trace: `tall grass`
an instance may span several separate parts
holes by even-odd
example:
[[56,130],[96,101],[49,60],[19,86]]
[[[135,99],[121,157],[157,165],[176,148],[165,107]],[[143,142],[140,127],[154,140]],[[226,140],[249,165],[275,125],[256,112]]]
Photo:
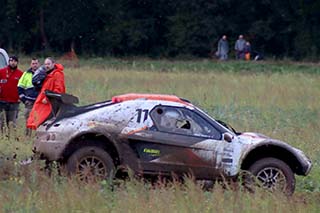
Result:
[[174,94],[188,99],[214,117],[226,121],[240,131],[252,131],[259,132],[284,141],[303,150],[313,161],[313,168],[308,177],[298,177],[295,196],[288,198],[281,195],[262,192],[251,194],[240,191],[226,190],[217,185],[212,192],[204,192],[189,179],[186,185],[173,184],[165,187],[155,187],[133,180],[112,190],[104,183],[81,186],[75,181],[54,174],[48,178],[41,169],[43,163],[35,163],[27,167],[19,166],[16,162],[32,154],[32,139],[24,137],[24,121],[21,114],[19,120],[19,127],[15,137],[0,139],[0,208],[4,212],[54,212],[58,210],[65,212],[104,212],[108,211],[131,212],[145,211],[152,212],[221,212],[319,212],[320,178],[319,114],[320,80],[318,64],[297,64],[277,62],[267,63],[245,63],[241,62],[215,63],[207,60],[199,61],[168,61],[104,59],[80,60],[80,68],[65,68],[67,92],[78,96],[82,105],[109,99],[115,95],[132,92]]
[[319,194],[297,193],[290,198],[280,194],[273,194],[262,191],[257,191],[254,195],[240,190],[237,191],[227,190],[217,184],[213,190],[208,192],[204,191],[190,179],[183,185],[175,183],[155,186],[134,180],[122,184],[112,190],[108,185],[102,183],[87,185],[83,185],[73,180],[64,179],[58,176],[52,177],[44,176],[35,169],[33,173],[28,174],[27,178],[20,178],[20,180],[14,180],[2,181],[0,184],[1,188],[0,199],[1,199],[0,208],[4,212],[110,212],[289,212],[318,212],[319,208]]

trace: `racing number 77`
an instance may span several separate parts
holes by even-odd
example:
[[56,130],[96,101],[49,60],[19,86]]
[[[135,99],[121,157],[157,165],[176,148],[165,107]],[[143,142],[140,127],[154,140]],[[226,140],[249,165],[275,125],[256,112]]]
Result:
[[142,112],[143,113],[144,113],[143,123],[146,119],[147,119],[149,110],[147,109],[137,109],[136,111],[138,112],[137,123],[141,123]]

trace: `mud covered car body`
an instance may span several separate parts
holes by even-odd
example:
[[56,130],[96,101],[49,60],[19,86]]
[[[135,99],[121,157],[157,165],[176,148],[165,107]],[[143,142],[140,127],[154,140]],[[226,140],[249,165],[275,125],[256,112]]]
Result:
[[211,180],[221,177],[237,177],[241,170],[249,170],[254,163],[262,159],[270,158],[279,159],[287,165],[293,173],[300,175],[307,175],[311,168],[311,162],[301,151],[281,141],[273,139],[257,133],[237,133],[223,123],[212,118],[203,111],[187,101],[174,96],[145,94],[127,94],[114,97],[109,101],[81,107],[76,107],[67,101],[63,101],[60,95],[47,94],[52,103],[56,101],[60,107],[55,107],[54,116],[45,122],[36,130],[35,149],[44,158],[50,161],[57,161],[67,163],[78,149],[97,147],[103,150],[112,160],[112,166],[117,169],[129,168],[137,174],[144,175],[156,175],[169,176],[173,174],[180,176],[190,172],[197,179]]

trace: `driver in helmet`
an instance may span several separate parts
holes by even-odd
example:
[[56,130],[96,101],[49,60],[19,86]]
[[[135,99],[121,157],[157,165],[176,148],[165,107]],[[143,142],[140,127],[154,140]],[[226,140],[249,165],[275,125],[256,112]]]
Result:
[[190,122],[185,120],[180,112],[176,110],[171,109],[166,111],[165,112],[161,119],[161,125],[164,127],[174,129],[182,129],[180,128],[186,129],[190,129]]

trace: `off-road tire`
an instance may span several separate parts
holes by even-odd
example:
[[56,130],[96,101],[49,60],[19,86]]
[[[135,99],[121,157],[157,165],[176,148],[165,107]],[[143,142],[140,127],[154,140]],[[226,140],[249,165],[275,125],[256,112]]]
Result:
[[246,175],[245,183],[247,187],[248,186],[252,187],[252,183],[256,182],[260,187],[268,189],[272,191],[280,191],[288,195],[290,195],[294,192],[295,188],[295,179],[294,174],[292,170],[286,163],[281,160],[274,158],[270,157],[268,158],[264,158],[259,160],[252,164],[248,170],[255,178],[254,182],[252,176]]
[[80,181],[89,182],[94,182],[106,179],[112,180],[114,176],[115,168],[113,161],[109,154],[101,148],[94,146],[85,146],[76,151],[71,155],[67,161],[67,165],[66,166],[67,170],[70,175],[75,175]]

